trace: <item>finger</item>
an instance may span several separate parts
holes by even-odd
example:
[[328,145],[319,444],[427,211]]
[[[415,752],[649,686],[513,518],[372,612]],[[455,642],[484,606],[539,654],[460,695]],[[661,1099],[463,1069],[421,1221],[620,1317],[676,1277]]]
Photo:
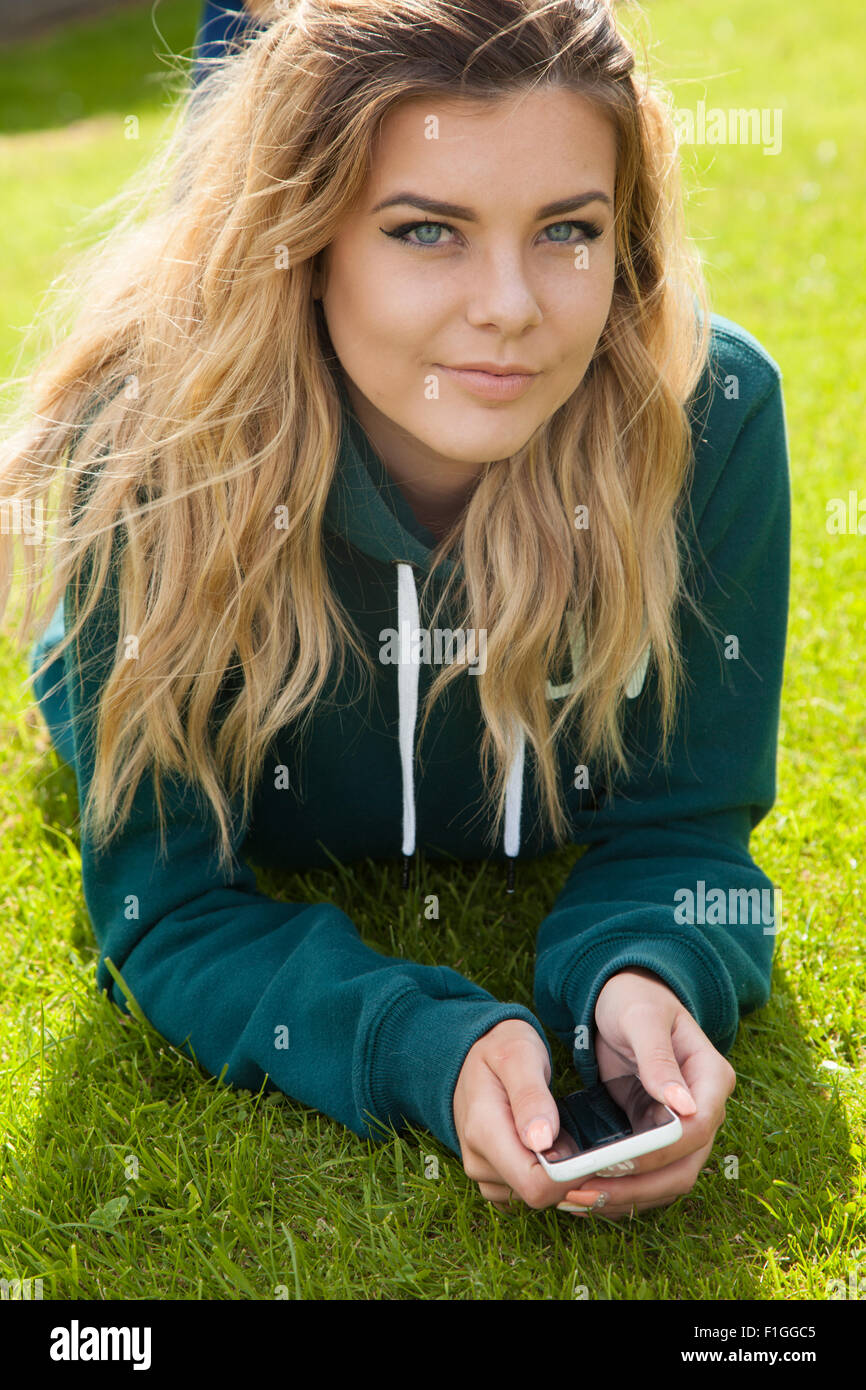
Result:
[[503,1180],[503,1176],[491,1163],[487,1162],[483,1155],[472,1153],[466,1157],[464,1164],[464,1171],[471,1180],[480,1186],[502,1186],[506,1191],[508,1186]]
[[[682,1135],[677,1141],[653,1152],[628,1161],[633,1165],[631,1172],[636,1177],[672,1167],[680,1160],[701,1149],[709,1153],[718,1130],[726,1119],[726,1101],[731,1091],[727,1074],[728,1063],[711,1049],[697,1054],[684,1063],[688,1076],[690,1091],[698,1105],[694,1115],[681,1117]],[[604,1171],[605,1165],[582,1180],[584,1187],[626,1176],[623,1172]]]
[[[680,1115],[682,1135],[676,1142],[636,1159],[629,1160],[634,1174],[644,1174],[666,1168],[705,1145],[711,1146],[716,1133],[726,1116],[726,1101],[734,1090],[736,1077],[729,1063],[715,1048],[691,1016],[683,1013],[675,1025],[672,1047],[682,1060],[677,1066],[697,1107],[692,1115]],[[621,1172],[604,1166],[582,1181],[586,1188],[598,1180],[623,1176]]]
[[670,1022],[653,1007],[649,1005],[628,1010],[624,1015],[620,1025],[624,1037],[635,1055],[639,1077],[644,1088],[652,1097],[674,1109],[678,1115],[685,1116],[695,1114],[697,1107],[675,1056]]
[[[606,1207],[583,1214],[588,1215],[597,1220],[629,1220],[642,1212],[670,1206],[679,1201],[680,1197],[671,1197],[653,1202],[636,1203],[630,1204],[626,1207],[610,1209]],[[568,1210],[560,1206],[559,1210]],[[575,1215],[580,1213],[569,1213]]]
[[736,1088],[736,1073],[728,1060],[715,1047],[691,1015],[683,1014],[678,1019],[674,1029],[674,1039],[675,1051],[684,1059],[680,1066],[689,1083],[689,1088],[694,1095],[690,1071],[699,1061],[701,1074],[709,1070],[711,1062],[727,1100]]
[[[655,1204],[664,1199],[674,1199],[691,1191],[711,1150],[710,1144],[686,1157],[655,1172],[631,1177],[597,1181],[585,1179],[566,1193],[564,1199],[572,1204],[593,1207],[594,1211],[628,1210],[631,1204],[645,1202]],[[598,1206],[594,1205],[602,1192],[606,1199]]]
[[538,1163],[533,1154],[517,1138],[513,1119],[504,1088],[498,1082],[496,1093],[476,1102],[463,1146],[463,1168],[467,1176],[479,1185],[500,1186],[505,1190],[512,1190],[494,1155],[501,1152],[500,1145],[503,1133],[516,1141],[511,1161],[524,1161],[528,1172]]
[[479,1190],[483,1198],[498,1206],[506,1207],[510,1205],[514,1195],[512,1189],[508,1186],[496,1183],[483,1182],[479,1184]]
[[[547,1175],[533,1152],[527,1149],[518,1136],[506,1093],[503,1088],[498,1095],[476,1104],[466,1125],[469,1151],[464,1167],[469,1176],[474,1176],[479,1160],[493,1170],[493,1181],[511,1189],[516,1197],[536,1209],[542,1209],[562,1199],[565,1184],[553,1182]],[[485,1171],[481,1181],[489,1181]]]
[[542,1151],[552,1146],[558,1134],[560,1122],[558,1108],[548,1086],[549,1064],[548,1054],[539,1040],[529,1035],[506,1040],[499,1049],[487,1055],[487,1064],[504,1088],[517,1134],[527,1150],[534,1152]]

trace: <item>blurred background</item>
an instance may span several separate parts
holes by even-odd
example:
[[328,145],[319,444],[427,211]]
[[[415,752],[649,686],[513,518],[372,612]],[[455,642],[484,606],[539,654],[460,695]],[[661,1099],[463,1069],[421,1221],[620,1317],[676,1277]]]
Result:
[[66,20],[73,20],[119,9],[132,0],[23,0],[0,0],[0,23],[7,38],[16,38],[36,33],[48,26]]

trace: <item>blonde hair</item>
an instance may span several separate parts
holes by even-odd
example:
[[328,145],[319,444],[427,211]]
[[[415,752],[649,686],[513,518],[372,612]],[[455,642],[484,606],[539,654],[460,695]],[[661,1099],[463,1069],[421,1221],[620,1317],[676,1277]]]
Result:
[[281,7],[277,0],[245,0],[245,9],[258,20],[270,21],[278,17],[285,9],[285,5]]
[[[585,95],[612,121],[616,134],[616,275],[609,318],[581,386],[516,456],[485,468],[464,514],[438,545],[420,600],[445,553],[460,560],[436,606],[463,605],[462,627],[487,631],[487,668],[476,680],[483,720],[482,771],[500,826],[517,719],[535,758],[539,800],[558,844],[569,832],[552,744],[567,732],[582,764],[598,757],[606,781],[629,764],[622,731],[624,688],[650,642],[666,753],[683,673],[675,618],[680,599],[696,608],[683,583],[679,529],[693,454],[687,403],[708,359],[709,313],[701,271],[683,230],[680,172],[668,98],[648,79],[638,83],[636,62],[607,5],[589,0],[303,0],[274,7],[275,22],[211,68],[202,87],[179,97],[176,122],[147,166],[110,205],[129,199],[129,210],[73,266],[56,300],[80,306],[73,327],[31,372],[25,424],[6,444],[0,462],[0,497],[42,498],[61,476],[57,540],[28,572],[20,641],[35,630],[34,605],[49,554],[55,566],[40,630],[71,580],[79,599],[63,647],[77,638],[103,594],[116,543],[118,622],[113,662],[98,702],[94,775],[81,813],[97,849],[105,848],[125,821],[142,774],[152,773],[162,826],[161,776],[175,771],[200,786],[215,814],[222,865],[232,859],[230,797],[241,796],[245,824],[269,744],[282,727],[304,715],[302,733],[336,659],[339,679],[351,650],[374,679],[376,668],[328,581],[322,520],[338,457],[341,401],[327,362],[334,357],[311,294],[316,260],[362,194],[378,124],[399,101],[424,94],[495,101],[545,82]],[[569,627],[583,622],[586,647],[574,687],[555,708],[547,701],[547,678],[568,670]],[[0,617],[9,601],[13,538],[0,539]],[[425,703],[422,733],[433,705],[461,665],[442,668]],[[128,660],[124,634],[137,636],[138,660]],[[588,529],[573,524],[579,504],[588,507]],[[287,248],[288,270],[277,267],[276,248]],[[278,507],[289,517],[286,530],[274,525]]]

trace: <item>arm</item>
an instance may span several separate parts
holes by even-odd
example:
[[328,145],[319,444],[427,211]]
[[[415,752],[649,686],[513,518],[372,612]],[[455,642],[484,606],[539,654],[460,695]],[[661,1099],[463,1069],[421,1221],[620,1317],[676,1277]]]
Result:
[[[96,981],[125,1012],[130,1012],[105,963],[109,957],[146,1017],[169,1042],[193,1056],[207,1071],[241,1087],[259,1090],[263,1081],[376,1141],[387,1138],[369,1118],[400,1128],[403,1120],[428,1128],[458,1155],[459,1145],[452,1113],[452,1097],[465,1056],[477,1039],[504,1019],[524,1019],[548,1046],[542,1029],[527,1008],[501,1003],[451,969],[424,966],[381,954],[364,945],[349,917],[333,905],[275,901],[257,890],[253,871],[244,863],[232,875],[220,876],[215,866],[215,840],[193,787],[176,779],[164,782],[168,863],[157,865],[159,837],[151,776],[139,784],[130,819],[104,855],[97,857],[83,825],[81,837],[83,891],[101,954]],[[94,704],[118,646],[118,601],[111,574],[100,603],[64,656],[80,804],[93,774],[92,745]],[[235,853],[246,833],[235,806]],[[74,614],[72,584],[65,594],[66,613]]]
[[659,711],[654,695],[647,688],[629,713],[637,747],[653,754],[636,759],[633,776],[611,814],[586,836],[591,846],[573,869],[538,935],[535,998],[539,1017],[569,1043],[575,1024],[585,1026],[588,1046],[575,1048],[574,1059],[586,1085],[599,1078],[592,1040],[596,1003],[606,981],[618,972],[642,966],[668,985],[720,1053],[732,1048],[740,1016],[767,1002],[776,927],[760,920],[714,923],[684,920],[682,890],[721,889],[730,903],[730,891],[758,889],[757,901],[773,904],[772,883],[749,855],[749,834],[775,801],[775,765],[788,607],[790,528],[790,487],[784,409],[779,372],[763,367],[768,380],[749,406],[720,401],[718,411],[740,409],[744,415],[718,477],[696,519],[699,541],[698,598],[719,633],[738,636],[740,659],[731,661],[688,612],[682,618],[682,643],[690,682],[673,739],[669,772],[655,760]]

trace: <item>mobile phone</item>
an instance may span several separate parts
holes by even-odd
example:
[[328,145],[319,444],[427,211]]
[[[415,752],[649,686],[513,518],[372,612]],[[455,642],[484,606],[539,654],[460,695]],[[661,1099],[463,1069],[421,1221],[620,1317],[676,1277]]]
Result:
[[560,1130],[553,1146],[536,1154],[545,1170],[554,1181],[570,1182],[621,1163],[630,1165],[629,1161],[674,1143],[683,1135],[680,1119],[670,1107],[654,1099],[645,1089],[635,1073],[600,1082],[591,1088],[573,1093],[559,1100]]

